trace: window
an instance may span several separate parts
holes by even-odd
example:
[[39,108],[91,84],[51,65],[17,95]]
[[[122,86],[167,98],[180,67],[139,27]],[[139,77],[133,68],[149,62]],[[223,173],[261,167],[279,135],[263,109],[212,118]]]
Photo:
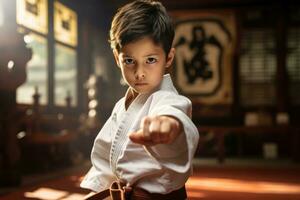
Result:
[[240,59],[240,89],[240,101],[243,106],[266,106],[275,104],[276,94],[275,82],[276,66],[275,40],[273,31],[264,29],[246,30],[242,35],[241,47],[242,53]]
[[4,6],[2,0],[0,0],[0,29],[4,24]]
[[[39,0],[17,0],[16,19],[19,29],[22,33],[26,33],[24,40],[28,46],[32,48],[33,53],[32,58],[27,64],[27,80],[17,91],[17,102],[23,104],[33,104],[33,92],[37,89],[40,95],[40,104],[45,105],[66,106],[66,97],[72,97],[71,106],[77,106],[77,21],[77,13],[57,1]],[[48,12],[52,12],[54,17],[52,26],[53,26],[54,33],[49,33]],[[50,80],[54,80],[53,85],[55,87],[49,87],[48,82]],[[53,3],[53,9],[49,10],[48,7],[48,3]],[[48,54],[48,50],[51,50],[54,49],[55,54]],[[53,96],[53,102],[48,101],[50,96]],[[49,43],[51,38],[55,39],[54,43]],[[53,63],[53,66],[49,66],[48,63]]]
[[287,45],[288,49],[287,56],[287,69],[289,80],[289,87],[290,103],[293,105],[300,105],[300,57],[299,59],[300,51],[300,28],[290,28],[288,31]]
[[28,47],[32,48],[32,59],[28,62],[26,67],[27,73],[26,72],[27,77],[26,82],[20,86],[17,90],[17,102],[24,104],[33,104],[33,95],[36,87],[40,95],[40,104],[44,105],[48,103],[48,69],[47,64],[48,58],[47,54],[48,44],[47,40],[48,26],[48,5],[46,0],[33,1],[25,0],[17,0],[16,3],[16,19],[19,26],[19,31],[23,33],[28,33],[24,36],[24,40]]
[[54,4],[54,37],[56,41],[55,48],[55,67],[54,82],[55,80],[54,89],[54,104],[60,106],[66,105],[65,99],[67,96],[71,97],[71,106],[77,106],[77,56],[76,52],[77,40],[77,17],[76,13],[67,7],[60,3],[56,1]]
[[66,104],[65,98],[69,95],[72,99],[71,104],[72,106],[77,105],[77,85],[76,54],[75,50],[67,47],[60,44],[56,44],[55,49],[55,94],[55,104],[61,106],[67,105]]
[[48,103],[48,95],[47,86],[48,81],[47,58],[47,42],[46,38],[33,33],[29,33],[31,34],[26,35],[24,39],[27,44],[32,50],[32,58],[27,64],[27,79],[25,83],[20,86],[17,90],[17,102],[21,102],[25,104],[32,104],[33,100],[32,96],[34,93],[35,89],[37,89],[40,95],[40,104],[44,105]]

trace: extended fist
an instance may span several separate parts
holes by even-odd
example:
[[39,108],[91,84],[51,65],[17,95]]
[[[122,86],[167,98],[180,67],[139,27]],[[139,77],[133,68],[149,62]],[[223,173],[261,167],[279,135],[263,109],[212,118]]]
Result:
[[140,128],[138,131],[130,133],[129,137],[133,142],[138,143],[144,145],[167,144],[169,144],[173,142],[181,132],[182,130],[182,125],[180,121],[176,118],[169,116],[159,116],[151,117],[147,116],[142,119],[141,123]]

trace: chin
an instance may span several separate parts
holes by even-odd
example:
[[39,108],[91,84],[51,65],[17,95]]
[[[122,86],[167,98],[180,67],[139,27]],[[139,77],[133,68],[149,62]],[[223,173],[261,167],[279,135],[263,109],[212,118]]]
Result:
[[136,90],[136,92],[140,94],[144,94],[149,93],[149,91],[141,90]]

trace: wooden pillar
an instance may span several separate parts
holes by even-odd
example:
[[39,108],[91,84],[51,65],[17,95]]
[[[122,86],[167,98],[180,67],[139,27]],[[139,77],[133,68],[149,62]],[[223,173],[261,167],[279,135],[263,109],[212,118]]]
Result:
[[27,49],[23,40],[23,36],[12,29],[7,29],[0,33],[0,50],[5,50],[4,53],[0,54],[0,139],[1,137],[0,146],[0,186],[10,186],[19,184],[21,179],[19,166],[20,156],[20,149],[18,143],[17,135],[19,126],[19,118],[16,103],[16,89],[26,81],[26,63],[30,60],[32,52],[28,49]]
[[26,63],[31,59],[32,53],[30,49],[26,48],[23,36],[17,32],[16,15],[16,0],[11,0],[9,1],[3,1],[4,23],[0,31],[0,106],[0,186],[14,186],[20,184],[21,180],[20,161],[20,148],[18,144],[17,134],[18,132],[20,116],[19,115],[16,104],[16,89],[26,81]]
[[276,80],[277,108],[277,112],[287,112],[288,108],[288,94],[289,96],[288,88],[287,69],[286,69],[287,47],[287,13],[287,9],[284,4],[281,4],[278,9],[277,7],[278,16],[278,20],[276,30],[276,34],[277,42],[276,40],[277,60],[277,67]]
[[55,64],[54,60],[55,56],[55,48],[54,29],[54,0],[50,0],[48,3],[48,36],[47,34],[48,40],[48,52],[47,50],[48,55],[47,60],[48,58],[48,64],[47,62],[48,70],[48,109],[53,112],[54,104],[54,98],[55,83],[54,78],[55,68]]

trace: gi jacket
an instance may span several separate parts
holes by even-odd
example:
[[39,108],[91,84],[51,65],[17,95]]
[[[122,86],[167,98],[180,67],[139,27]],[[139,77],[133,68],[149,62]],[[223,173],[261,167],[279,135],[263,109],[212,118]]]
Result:
[[[130,185],[134,185],[153,193],[158,193],[165,194],[182,187],[189,177],[192,170],[192,160],[198,143],[199,135],[197,129],[190,118],[192,109],[190,100],[183,96],[179,95],[172,83],[171,77],[168,73],[164,77],[159,89],[151,94],[139,94],[126,110],[125,105],[125,101],[128,93],[116,103],[111,115],[102,128],[95,140],[91,155],[92,166],[82,182],[81,187],[87,188],[97,192],[108,188],[113,181],[119,179],[125,181]],[[146,146],[134,143],[129,139],[128,134],[139,129],[141,120],[144,116],[156,116],[158,115],[166,115],[173,116],[180,120],[183,126],[183,132],[175,140],[172,144],[160,144],[152,146]]]

